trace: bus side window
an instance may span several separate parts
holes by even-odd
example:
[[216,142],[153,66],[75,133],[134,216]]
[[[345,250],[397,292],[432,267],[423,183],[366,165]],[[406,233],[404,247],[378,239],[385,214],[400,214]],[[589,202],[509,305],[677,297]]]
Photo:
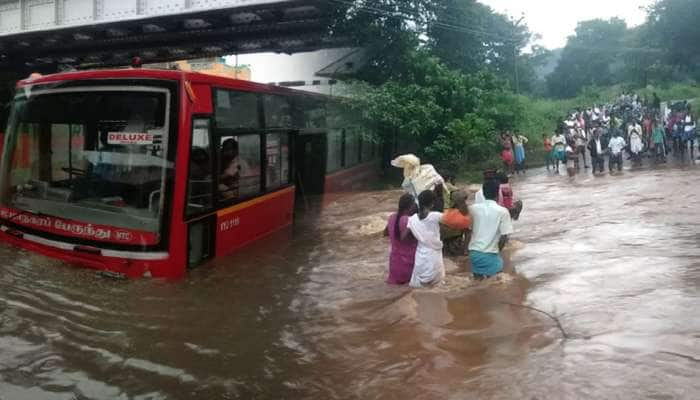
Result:
[[193,124],[190,154],[189,176],[187,214],[192,215],[211,209],[213,205],[212,181],[213,173],[213,160],[211,152],[211,136],[210,123],[209,119],[193,119],[192,126]]
[[266,135],[266,155],[267,159],[266,178],[266,189],[269,191],[280,187],[289,184],[289,175],[290,171],[289,164],[289,151],[288,147],[289,133],[270,133]]
[[262,96],[264,109],[265,127],[269,129],[272,128],[289,128],[293,126],[292,119],[292,106],[288,98],[283,96],[266,94]]
[[219,89],[214,90],[215,115],[216,127],[220,129],[260,129],[260,119],[258,105],[258,95],[254,93]]
[[261,139],[259,134],[249,134],[226,137],[222,135],[219,149],[220,159],[218,182],[218,192],[220,200],[240,199],[254,196],[261,192]]

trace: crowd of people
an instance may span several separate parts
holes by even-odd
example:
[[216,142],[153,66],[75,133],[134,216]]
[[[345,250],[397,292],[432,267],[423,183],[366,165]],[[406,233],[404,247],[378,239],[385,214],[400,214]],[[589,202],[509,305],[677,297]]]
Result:
[[672,155],[682,160],[695,158],[696,126],[696,117],[690,104],[684,101],[674,103],[662,109],[659,98],[654,94],[652,99],[642,98],[633,94],[622,94],[611,104],[597,105],[584,110],[577,110],[564,120],[551,137],[543,135],[544,149],[547,155],[546,162],[547,169],[559,173],[560,165],[564,165],[569,176],[573,176],[583,168],[587,169],[592,167],[594,174],[603,173],[607,159],[609,172],[621,171],[626,159],[634,165],[641,165],[646,157],[654,163],[665,163],[668,156]]
[[[662,109],[660,100],[655,93],[649,98],[624,93],[613,102],[602,105],[595,105],[586,109],[577,109],[563,120],[553,135],[542,134],[547,169],[559,173],[561,165],[571,177],[584,169],[592,168],[595,174],[604,172],[606,159],[609,172],[621,171],[626,159],[634,165],[641,165],[646,157],[653,163],[665,163],[670,155],[682,160],[694,160],[696,156],[697,118],[689,102],[681,101],[669,104]],[[500,155],[504,169],[510,175],[524,173],[526,154],[525,149],[528,139],[519,132],[505,131],[499,137],[501,151]]]
[[[501,154],[504,168],[501,172],[490,170],[485,172],[482,188],[475,194],[473,204],[468,203],[469,193],[454,186],[454,177],[449,174],[440,175],[430,164],[421,165],[419,159],[413,155],[399,156],[391,164],[404,169],[404,181],[402,185],[406,192],[399,200],[398,210],[389,217],[385,231],[391,242],[391,249],[387,282],[394,284],[409,284],[412,288],[440,283],[445,275],[443,253],[450,255],[469,255],[474,279],[481,280],[502,272],[503,264],[500,253],[513,230],[512,221],[517,220],[522,208],[522,202],[515,199],[508,177],[525,172],[525,166],[527,137],[516,131],[500,134]],[[582,169],[592,168],[594,174],[604,173],[606,159],[609,172],[621,171],[626,159],[639,166],[646,157],[655,163],[664,163],[670,154],[682,160],[695,158],[696,117],[689,102],[678,102],[663,108],[655,93],[652,99],[642,99],[633,94],[623,94],[612,103],[575,111],[565,118],[552,136],[543,135],[547,170],[553,169],[558,174],[562,165],[571,178]]]
[[517,220],[522,209],[522,202],[514,198],[513,190],[509,183],[507,172],[485,171],[483,187],[475,194],[473,204],[468,204],[469,196],[467,191],[454,186],[453,178],[447,174],[445,179],[429,164],[420,165],[420,160],[412,155],[404,155],[392,161],[393,166],[404,168],[404,181],[402,185],[406,192],[400,197],[397,211],[389,216],[384,234],[390,238],[391,246],[387,283],[405,285],[417,288],[441,283],[445,276],[443,253],[458,256],[468,254],[474,279],[480,280],[494,276],[503,271],[503,262],[500,253],[513,230],[512,219]]

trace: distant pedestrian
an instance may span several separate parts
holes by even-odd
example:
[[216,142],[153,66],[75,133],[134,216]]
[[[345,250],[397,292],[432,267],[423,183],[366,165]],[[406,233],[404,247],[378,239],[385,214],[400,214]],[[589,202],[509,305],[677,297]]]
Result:
[[603,173],[604,167],[604,158],[605,152],[607,148],[607,143],[604,143],[604,139],[602,137],[602,130],[600,127],[596,127],[593,131],[593,138],[589,141],[588,145],[588,149],[591,155],[593,167],[593,172]]
[[653,129],[653,117],[648,113],[647,113],[644,118],[643,123],[642,121],[643,137],[644,142],[648,147],[651,143],[651,137]]
[[655,119],[652,123],[652,146],[654,150],[655,158],[655,162],[667,162],[665,157],[666,153],[665,144],[665,133],[663,129]]
[[681,152],[683,140],[682,139],[685,127],[684,117],[678,112],[676,116],[673,120],[672,131],[673,147],[674,155],[678,155],[680,152],[682,157],[685,152]]
[[[579,154],[583,158],[584,168],[588,169],[586,154],[586,150],[587,138],[586,131],[582,128],[579,127],[575,129],[573,137],[574,141],[574,145],[573,149],[578,161]],[[579,167],[577,164],[577,170]]]
[[687,104],[687,110],[686,115],[684,121],[684,131],[682,136],[682,140],[683,154],[685,154],[686,149],[689,147],[691,161],[694,157],[694,148],[695,142],[697,135],[695,119],[692,113],[690,104]]
[[547,170],[550,170],[550,164],[553,168],[554,161],[553,163],[553,149],[552,140],[545,134],[542,135],[543,147],[544,145],[545,158],[546,166]]
[[626,144],[625,140],[620,136],[619,130],[615,130],[613,133],[613,137],[609,140],[608,148],[610,152],[609,155],[609,171],[612,172],[615,165],[618,171],[622,171],[623,155],[623,149],[625,148]]
[[507,132],[502,133],[500,138],[502,147],[501,157],[505,168],[509,174],[513,174],[514,170],[513,140],[511,134]]
[[559,163],[566,163],[566,148],[567,144],[565,135],[563,134],[562,130],[558,130],[552,138],[552,143],[554,147],[554,156],[556,172],[559,173]]
[[570,178],[574,177],[578,169],[577,163],[578,159],[578,155],[575,152],[571,146],[566,146],[566,156],[567,158],[566,163],[566,167],[567,173]]
[[629,137],[629,143],[631,158],[635,164],[641,164],[641,152],[643,151],[644,147],[642,136],[642,133],[636,129],[631,129]]
[[515,165],[515,170],[518,174],[521,172],[525,173],[525,160],[526,158],[524,145],[528,143],[528,138],[522,135],[516,131],[512,138],[514,147]]
[[[631,159],[635,160],[635,154],[632,150],[633,142],[636,146],[638,144],[636,141],[638,136],[640,143],[642,138],[642,128],[640,124],[634,119],[630,117],[627,127],[625,140],[626,140],[628,146],[628,150]],[[632,139],[633,135],[636,135],[634,142]],[[641,152],[641,150],[638,151]]]

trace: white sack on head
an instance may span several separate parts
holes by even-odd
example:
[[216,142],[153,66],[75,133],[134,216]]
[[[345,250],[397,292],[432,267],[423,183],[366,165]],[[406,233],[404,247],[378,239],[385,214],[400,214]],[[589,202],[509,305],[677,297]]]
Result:
[[411,178],[415,176],[420,166],[420,159],[412,154],[405,154],[397,157],[390,162],[392,166],[404,169],[403,173],[405,178]]
[[441,175],[439,175],[433,166],[429,164],[424,164],[419,167],[416,174],[413,178],[405,178],[402,184],[402,188],[417,198],[418,194],[426,190],[433,190],[438,184],[444,184],[444,180]]
[[397,157],[390,162],[392,166],[404,169],[404,180],[401,187],[408,193],[416,197],[423,191],[428,190],[433,190],[438,184],[444,184],[444,179],[440,176],[431,164],[420,165],[420,159],[411,153]]

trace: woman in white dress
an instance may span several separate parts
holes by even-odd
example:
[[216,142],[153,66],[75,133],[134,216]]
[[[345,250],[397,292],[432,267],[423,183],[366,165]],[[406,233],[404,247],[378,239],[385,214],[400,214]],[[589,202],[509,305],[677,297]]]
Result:
[[440,238],[440,222],[443,213],[431,211],[436,203],[436,197],[433,191],[426,190],[420,193],[418,197],[419,207],[419,212],[410,217],[408,221],[408,227],[414,237],[419,242],[416,250],[414,267],[409,285],[416,288],[441,282],[445,275],[445,270],[443,261],[442,250],[443,244]]
[[638,164],[641,163],[641,153],[644,147],[642,136],[641,127],[636,123],[630,127],[629,142],[630,140],[630,151],[634,162]]

